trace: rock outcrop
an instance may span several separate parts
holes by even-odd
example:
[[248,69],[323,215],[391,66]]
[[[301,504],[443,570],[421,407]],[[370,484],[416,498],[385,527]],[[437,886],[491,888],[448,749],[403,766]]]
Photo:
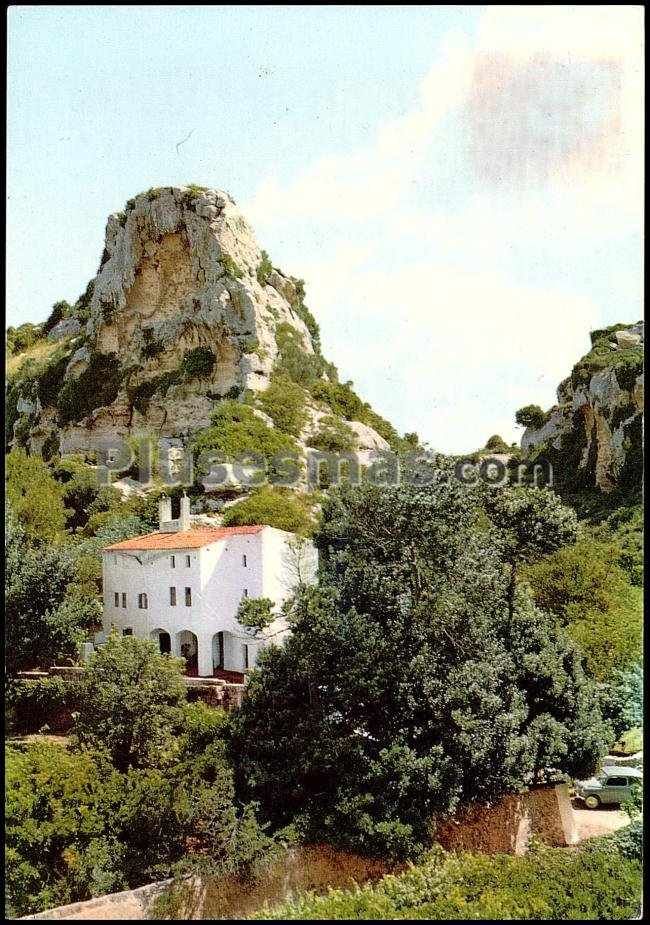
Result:
[[[311,362],[310,375],[326,385],[337,383],[336,369],[321,357],[317,327],[304,303],[301,282],[280,272],[260,249],[246,220],[228,193],[196,187],[164,188],[142,193],[129,202],[123,212],[109,216],[99,271],[69,315],[50,330],[45,341],[49,353],[34,363],[29,352],[9,383],[10,438],[37,452],[83,453],[135,436],[147,435],[187,444],[195,433],[209,426],[215,405],[225,398],[249,401],[266,390],[277,368],[281,343],[303,362]],[[293,435],[304,450],[320,417],[334,413],[313,388],[305,387],[304,430]],[[352,438],[363,453],[388,445],[366,420],[351,428]],[[254,411],[270,427],[276,426],[262,406]]]
[[580,490],[598,489],[606,493],[619,489],[637,491],[641,486],[642,472],[644,323],[639,322],[633,325],[616,325],[606,330],[592,332],[592,350],[577,363],[571,374],[558,388],[558,404],[547,412],[545,421],[539,427],[526,429],[521,440],[522,451],[529,458],[545,458],[553,467],[554,482],[561,488]]

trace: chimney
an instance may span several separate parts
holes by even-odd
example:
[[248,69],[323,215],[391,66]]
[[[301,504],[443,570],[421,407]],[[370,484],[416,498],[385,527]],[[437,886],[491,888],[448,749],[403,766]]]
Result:
[[180,530],[185,531],[190,529],[191,522],[190,515],[190,500],[185,493],[184,493],[180,500]]
[[169,532],[170,524],[172,520],[172,513],[171,498],[164,495],[159,499],[159,528],[160,532]]

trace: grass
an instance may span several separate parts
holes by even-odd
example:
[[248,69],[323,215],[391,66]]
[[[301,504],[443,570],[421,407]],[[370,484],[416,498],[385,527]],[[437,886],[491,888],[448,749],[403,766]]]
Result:
[[6,364],[6,370],[7,376],[12,377],[19,374],[24,363],[31,362],[41,364],[45,361],[51,358],[54,353],[61,348],[61,345],[72,338],[67,338],[59,341],[49,341],[45,340],[39,341],[23,352],[14,356],[8,357]]

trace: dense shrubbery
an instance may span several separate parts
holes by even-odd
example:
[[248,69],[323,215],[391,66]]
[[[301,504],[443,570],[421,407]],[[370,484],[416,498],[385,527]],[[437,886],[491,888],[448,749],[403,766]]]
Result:
[[25,323],[15,328],[11,326],[7,328],[7,347],[9,354],[14,355],[21,353],[32,346],[43,336],[42,325],[29,323]]
[[309,446],[325,452],[342,453],[353,451],[357,445],[354,433],[339,419],[331,415],[321,418],[317,432],[312,435],[307,442]]
[[212,350],[206,347],[197,347],[185,353],[182,363],[182,370],[185,377],[189,379],[196,378],[208,378],[211,374],[215,364],[216,358]]
[[629,730],[643,726],[643,669],[641,664],[637,664],[624,671],[614,671],[606,683],[601,684],[601,706],[604,717],[609,721],[612,726],[614,734],[617,737]]
[[627,325],[614,325],[609,328],[592,332],[591,337],[592,345],[591,349],[574,367],[571,374],[571,381],[574,387],[578,387],[587,383],[594,374],[606,368],[613,368],[620,387],[631,391],[638,376],[643,370],[643,358],[644,354],[643,345],[625,348],[612,347],[611,340],[612,334],[617,330],[625,329]]
[[314,521],[310,506],[310,499],[291,491],[268,487],[263,487],[253,492],[243,500],[227,508],[223,513],[223,523],[227,526],[262,524],[302,535],[309,535],[314,530]]
[[335,414],[348,420],[361,420],[364,410],[364,404],[353,390],[351,382],[342,383],[323,380],[313,384],[310,391],[315,399],[325,402]]
[[574,851],[538,847],[525,856],[433,853],[427,861],[401,874],[385,876],[379,883],[351,891],[335,890],[323,896],[304,894],[279,907],[262,910],[256,918],[289,919],[356,919],[502,920],[631,919],[640,911],[642,878],[640,862],[628,850],[626,837],[634,842],[635,834],[623,829],[617,836]]
[[117,355],[96,353],[91,355],[87,368],[76,378],[67,380],[60,391],[58,401],[59,419],[62,424],[82,419],[95,409],[111,404],[117,396],[121,385],[120,363]]
[[272,477],[277,471],[270,461],[275,457],[293,458],[297,463],[299,456],[298,447],[292,437],[268,426],[254,411],[251,407],[233,400],[224,400],[217,405],[211,417],[212,426],[201,431],[195,436],[192,446],[199,473],[205,475],[209,472],[209,466],[201,461],[201,454],[211,454],[215,460],[222,462],[240,460],[247,454],[252,458],[257,457],[267,462],[267,474]]
[[208,873],[242,872],[273,844],[258,826],[252,807],[236,804],[231,768],[225,754],[223,715],[202,704],[187,704],[178,660],[162,657],[150,641],[114,637],[94,657],[82,685],[77,732],[81,740],[68,749],[45,741],[7,750],[6,833],[6,871],[9,915],[17,916],[135,886],[199,866]]
[[257,401],[260,408],[270,417],[277,428],[284,433],[295,436],[299,435],[307,420],[306,407],[306,397],[304,389],[287,376],[281,373],[274,373],[267,389],[257,395]]
[[9,727],[12,732],[34,733],[46,726],[50,729],[56,729],[62,721],[65,727],[71,722],[71,714],[78,709],[80,700],[80,687],[76,681],[57,676],[49,676],[44,678],[24,680],[10,680],[5,693]]
[[641,504],[635,505],[624,505],[609,513],[603,523],[594,532],[597,537],[612,541],[619,547],[618,562],[627,573],[630,581],[635,586],[643,586],[643,512]]
[[321,377],[325,369],[325,362],[320,355],[307,353],[304,349],[301,338],[295,328],[287,323],[280,323],[276,329],[276,340],[279,352],[276,362],[276,369],[290,378],[298,384],[306,387],[311,385]]
[[591,535],[586,535],[574,545],[563,547],[541,561],[527,567],[524,576],[531,586],[537,603],[541,608],[556,614],[579,645],[586,658],[589,671],[600,680],[606,680],[615,669],[624,669],[633,666],[641,655],[642,603],[640,590],[631,586],[626,573],[617,563],[620,553],[615,543],[597,542]]
[[42,459],[37,456],[29,455],[20,447],[14,450],[6,456],[5,463],[6,493],[14,514],[23,529],[31,539],[52,539],[63,530],[66,520],[66,512],[61,488]]

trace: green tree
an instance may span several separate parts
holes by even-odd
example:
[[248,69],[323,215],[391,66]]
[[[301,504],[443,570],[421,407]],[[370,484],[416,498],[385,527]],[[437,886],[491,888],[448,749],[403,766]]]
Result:
[[[219,403],[211,416],[212,426],[201,431],[194,439],[193,449],[200,474],[206,475],[211,467],[202,462],[202,454],[213,455],[219,462],[230,462],[241,460],[248,455],[252,459],[261,457],[267,464],[267,474],[271,477],[277,472],[271,461],[276,457],[291,458],[297,462],[299,457],[298,447],[294,439],[290,436],[270,427],[254,413],[253,408],[233,400],[224,400]],[[265,478],[262,472],[261,481]]]
[[61,485],[61,495],[68,514],[67,527],[74,530],[85,525],[89,516],[89,510],[98,497],[102,488],[98,480],[96,470],[85,462],[80,456],[70,455],[57,461],[52,470],[53,476]]
[[116,769],[123,772],[130,768],[145,768],[159,765],[162,755],[173,755],[178,746],[170,732],[180,726],[181,708],[186,699],[182,660],[160,654],[152,641],[133,637],[122,637],[112,634],[106,643],[92,657],[84,677],[80,713],[75,731],[82,745],[105,752]]
[[512,447],[510,447],[500,435],[496,434],[488,438],[485,444],[485,449],[495,453],[507,453],[511,451]]
[[549,767],[579,776],[592,771],[609,734],[596,706],[593,685],[584,675],[578,651],[554,619],[537,610],[523,588],[517,591],[512,619],[508,607],[509,578],[496,532],[482,521],[480,498],[444,473],[429,487],[339,489],[325,500],[322,527],[315,536],[321,559],[321,585],[301,589],[288,613],[293,633],[282,647],[267,647],[249,681],[245,701],[233,720],[233,748],[245,794],[259,801],[275,825],[297,819],[307,838],[322,838],[372,854],[409,855],[429,839],[431,814],[453,811],[460,802],[491,799],[529,786]]
[[352,452],[356,446],[355,434],[339,419],[331,415],[327,415],[320,419],[318,430],[308,439],[308,445],[325,452],[338,453]]
[[7,328],[7,347],[10,354],[15,355],[19,354],[28,349],[38,340],[43,336],[42,326],[30,323],[26,323],[15,328],[11,326]]
[[515,419],[516,423],[527,428],[540,429],[546,421],[546,415],[540,406],[531,404],[523,407],[518,410],[515,415]]
[[631,586],[627,574],[619,564],[620,551],[616,544],[595,540],[587,534],[572,545],[563,547],[539,561],[525,567],[521,576],[531,584],[536,602],[543,609],[556,614],[579,645],[585,655],[590,672],[600,680],[607,680],[614,670],[631,667],[641,656],[643,614],[640,589]]
[[40,457],[28,455],[21,447],[10,452],[6,458],[6,486],[7,498],[11,505],[15,514],[30,538],[46,541],[51,540],[63,532],[66,521],[66,514],[61,489],[46,465]]
[[271,611],[274,605],[272,600],[266,597],[252,598],[245,597],[241,600],[237,612],[237,621],[243,626],[255,632],[259,632],[265,629],[276,619],[276,615]]
[[71,307],[67,301],[63,300],[55,303],[48,318],[44,323],[42,329],[42,334],[45,335],[50,331],[62,320],[70,314],[72,310]]
[[[71,754],[59,744],[40,742],[22,750],[9,747],[6,753],[5,835],[6,839],[6,880],[9,914],[19,916],[75,901],[81,895],[78,880],[79,862],[95,839],[101,838],[106,828],[101,805],[102,780],[98,767],[90,755]],[[99,873],[90,866],[82,873],[90,875],[84,890],[87,895],[94,895]],[[121,888],[126,884],[119,877],[102,882],[103,892]]]
[[611,724],[616,738],[628,730],[643,726],[643,669],[640,663],[627,670],[615,670],[610,677],[609,681],[600,685],[600,691],[602,710],[604,716]]
[[82,625],[86,615],[71,611],[71,605],[66,600],[69,584],[75,579],[75,562],[70,550],[64,546],[46,545],[35,548],[29,542],[27,534],[9,506],[6,515],[5,546],[5,624],[6,668],[10,676],[23,669],[52,664],[57,658],[75,656],[80,638]]
[[524,563],[531,562],[568,544],[575,542],[578,530],[578,522],[575,512],[563,504],[559,497],[547,489],[527,488],[516,486],[510,486],[503,488],[488,487],[483,495],[485,509],[491,521],[500,533],[498,539],[503,551],[503,556],[509,567],[508,602],[510,617],[514,614],[517,568]]
[[184,704],[178,715],[179,722],[168,727],[167,734],[177,742],[172,759],[168,749],[158,753],[158,766],[132,767],[120,774],[106,759],[107,755],[43,742],[9,750],[7,760],[7,841],[6,864],[10,914],[26,914],[199,869],[207,874],[242,873],[273,846],[271,841],[259,828],[251,805],[240,808],[235,800],[232,769],[226,753],[223,714],[201,704]]
[[223,525],[234,526],[256,524],[264,524],[299,535],[309,535],[314,529],[314,520],[311,512],[309,500],[293,492],[269,487],[263,487],[252,492],[248,497],[226,509],[223,515]]

